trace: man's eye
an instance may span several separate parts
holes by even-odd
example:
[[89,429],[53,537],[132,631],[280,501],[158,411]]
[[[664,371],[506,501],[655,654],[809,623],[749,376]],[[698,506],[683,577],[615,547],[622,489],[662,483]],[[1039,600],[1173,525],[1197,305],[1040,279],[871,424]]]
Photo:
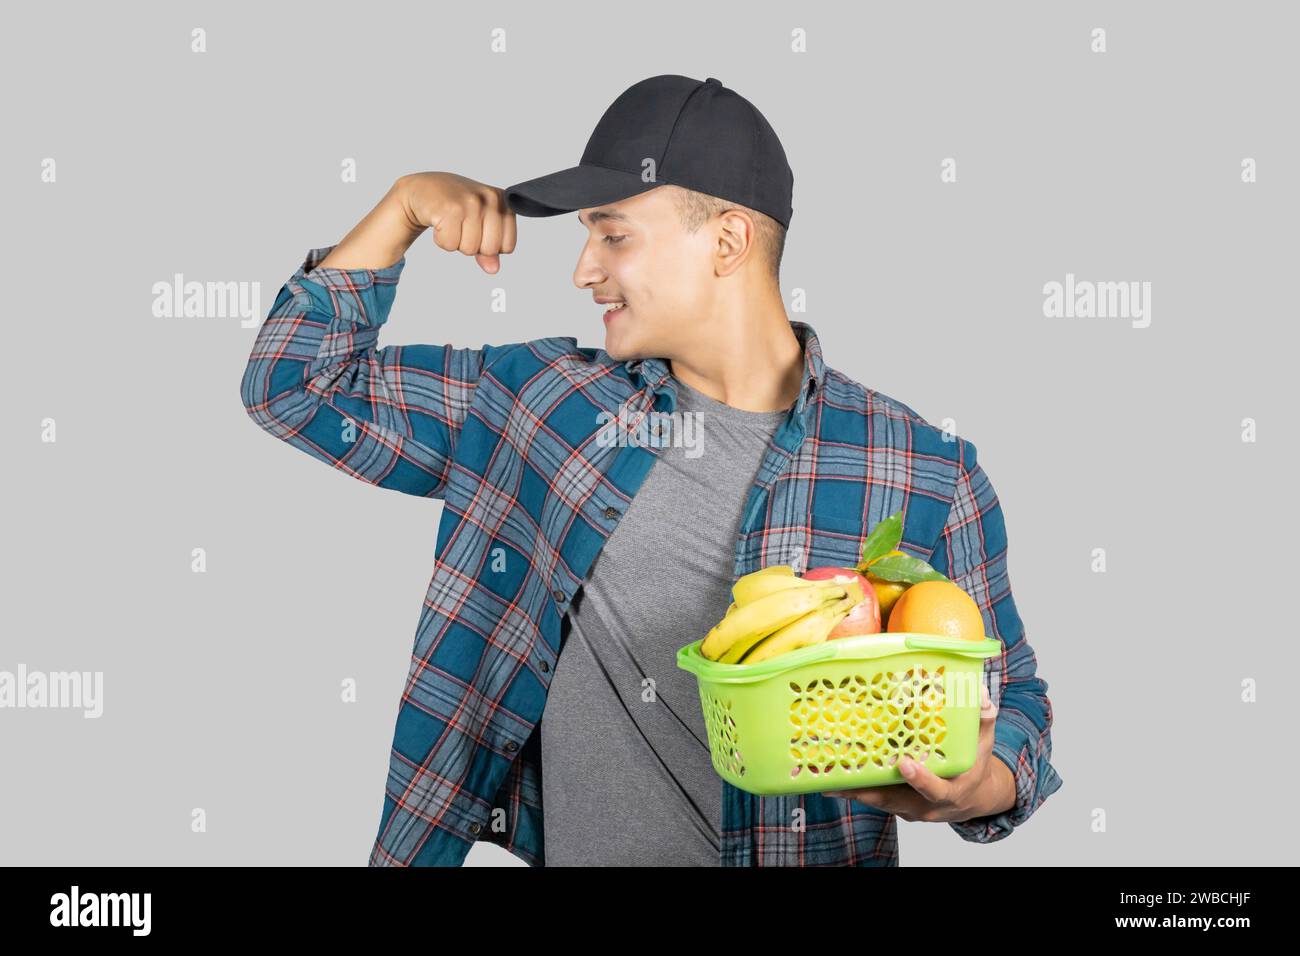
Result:
[[623,234],[618,236],[606,236],[603,241],[610,245],[615,245],[627,238]]

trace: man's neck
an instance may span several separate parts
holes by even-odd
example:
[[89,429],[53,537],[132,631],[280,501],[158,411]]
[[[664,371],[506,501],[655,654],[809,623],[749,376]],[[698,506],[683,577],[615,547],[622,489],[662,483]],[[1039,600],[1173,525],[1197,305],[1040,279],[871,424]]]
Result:
[[713,331],[693,343],[691,356],[669,360],[674,377],[715,400],[742,410],[761,412],[788,409],[797,400],[804,370],[803,350],[779,302],[776,311],[768,310],[763,318],[756,320],[751,316],[736,325],[718,324],[710,326]]

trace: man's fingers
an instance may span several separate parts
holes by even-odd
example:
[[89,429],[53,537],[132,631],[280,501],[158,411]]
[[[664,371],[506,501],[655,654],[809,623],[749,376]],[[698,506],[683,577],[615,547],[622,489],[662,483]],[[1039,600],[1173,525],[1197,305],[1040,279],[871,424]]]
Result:
[[991,701],[987,687],[981,685],[982,705],[978,736],[978,748],[982,755],[987,755],[991,753],[995,736],[996,721],[998,709]]
[[822,795],[853,800],[908,820],[918,819],[930,809],[929,802],[914,791],[902,786],[887,786],[875,788],[867,788],[855,790],[827,792]]
[[993,704],[987,685],[981,684],[981,705],[979,735],[980,756],[975,767],[963,774],[953,778],[940,777],[927,767],[924,761],[917,761],[908,756],[901,757],[897,766],[907,787],[891,786],[844,791],[828,791],[824,795],[855,800],[907,819],[926,819],[936,805],[953,801],[958,791],[954,787],[966,787],[969,776],[978,773],[981,763],[990,757],[994,740],[995,724],[998,708]]
[[936,775],[923,762],[904,757],[897,763],[906,785],[902,787],[895,785],[847,791],[831,791],[824,794],[852,799],[893,812],[900,810],[919,812],[918,798],[924,804],[939,802],[947,799],[952,785],[950,781]]
[[882,792],[882,788],[868,788],[855,790],[828,792],[823,795],[853,800],[889,812],[896,812],[889,795]]
[[503,194],[500,190],[493,190],[482,208],[479,244],[476,253],[476,258],[481,268],[494,275],[500,268],[500,255],[513,251],[515,240],[515,220],[513,211],[509,210]]
[[981,684],[981,720],[990,720],[996,718],[998,708],[991,700],[988,689],[986,685]]
[[510,208],[504,192],[494,188],[485,207],[482,252],[486,254],[507,254],[513,252],[516,240],[516,230],[515,213]]
[[461,228],[461,239],[458,249],[463,255],[476,255],[482,250],[484,225],[482,208],[471,204],[464,217]]
[[501,250],[502,253],[513,253],[516,243],[516,215],[513,210],[508,210],[503,213],[502,243]]
[[905,757],[899,761],[900,771],[909,785],[929,802],[937,802],[946,798],[951,787],[951,783],[935,774],[921,762]]
[[461,240],[461,226],[462,220],[454,216],[447,216],[440,220],[432,229],[434,243],[442,250],[451,252],[458,250]]
[[500,253],[503,227],[502,216],[496,209],[490,208],[484,211],[482,223],[480,244],[477,253],[488,256],[494,256]]

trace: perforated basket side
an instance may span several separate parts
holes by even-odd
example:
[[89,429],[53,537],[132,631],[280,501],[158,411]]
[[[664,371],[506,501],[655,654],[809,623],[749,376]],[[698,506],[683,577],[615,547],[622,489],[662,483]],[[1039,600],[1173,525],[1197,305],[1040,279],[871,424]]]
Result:
[[896,784],[903,779],[896,766],[903,754],[922,761],[938,776],[951,777],[972,767],[977,750],[982,659],[922,651],[871,659],[841,658],[810,663],[763,680],[734,683],[699,681],[712,764],[721,777],[755,794],[812,793],[826,790]]
[[701,683],[700,692],[712,762],[719,775],[743,777],[746,772],[736,722],[731,711],[731,699],[711,694]]
[[[932,669],[914,665],[901,672],[867,666],[854,668],[836,681],[828,677],[788,681],[791,778],[801,774],[824,775],[837,768],[857,773],[870,766],[883,770],[893,768],[904,753],[918,760],[934,758],[939,762],[948,760],[943,748],[948,732],[943,716],[946,701],[944,664]],[[870,661],[848,662],[871,666]]]

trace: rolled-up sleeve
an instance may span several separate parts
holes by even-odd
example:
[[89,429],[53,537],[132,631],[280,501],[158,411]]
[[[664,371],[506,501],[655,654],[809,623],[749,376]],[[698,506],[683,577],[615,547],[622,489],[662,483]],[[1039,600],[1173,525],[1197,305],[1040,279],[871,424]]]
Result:
[[1046,798],[1062,786],[1062,779],[1051,764],[1051,728],[1053,716],[1046,683],[1037,673],[1037,663],[1014,602],[1008,570],[1008,543],[1003,513],[992,483],[976,459],[976,447],[958,437],[961,463],[952,506],[929,563],[969,593],[979,606],[984,619],[986,635],[1002,641],[1002,652],[986,660],[985,675],[992,701],[998,706],[992,754],[1010,769],[1015,779],[1016,803],[1005,812],[949,824],[966,841],[986,843],[1003,839],[1030,817]]

